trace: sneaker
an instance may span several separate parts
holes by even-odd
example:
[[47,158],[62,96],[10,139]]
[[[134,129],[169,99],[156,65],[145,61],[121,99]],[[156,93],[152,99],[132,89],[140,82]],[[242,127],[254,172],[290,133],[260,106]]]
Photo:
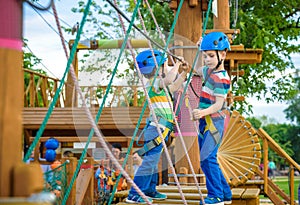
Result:
[[[220,198],[205,198],[204,200],[205,204],[210,205],[224,205],[224,203],[222,199]],[[202,202],[201,199],[199,204],[202,205],[204,204]]]
[[167,199],[167,195],[159,192],[157,191],[154,192],[149,194],[146,194],[146,196],[147,196],[154,200],[163,200]]
[[[147,203],[141,196],[137,195],[129,194],[125,201],[127,202],[125,203],[138,204],[147,204]],[[154,201],[150,198],[148,198],[149,202],[151,203]]]
[[232,197],[230,196],[224,196],[224,204],[231,204],[232,202]]

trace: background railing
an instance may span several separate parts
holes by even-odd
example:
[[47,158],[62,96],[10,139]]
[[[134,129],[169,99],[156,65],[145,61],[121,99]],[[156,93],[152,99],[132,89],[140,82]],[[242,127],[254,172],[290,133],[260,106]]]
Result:
[[[56,91],[59,85],[59,79],[53,78],[34,71],[26,69],[24,69],[24,107],[48,107],[50,103],[53,98]],[[59,99],[57,102],[56,107],[61,107],[64,105],[65,99],[64,94],[64,90],[60,95]]]
[[[48,107],[53,98],[56,91],[59,85],[60,80],[56,78],[53,78],[31,70],[24,69],[24,107]],[[125,86],[112,86],[109,92],[109,94],[106,100],[105,107],[125,107],[134,106],[134,107],[143,105],[145,100],[143,92],[141,86],[132,85],[132,86],[127,85]],[[97,107],[101,104],[107,88],[107,86],[81,86],[82,91],[86,101],[86,104],[91,107]],[[64,107],[66,98],[65,91],[65,87],[68,84],[65,84],[60,94],[59,100],[57,102],[56,107]],[[80,100],[78,105],[81,105]]]

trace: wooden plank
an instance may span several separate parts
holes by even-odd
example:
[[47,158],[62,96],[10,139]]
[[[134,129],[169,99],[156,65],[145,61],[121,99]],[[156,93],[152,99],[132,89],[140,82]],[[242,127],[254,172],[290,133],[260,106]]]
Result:
[[247,188],[243,194],[241,198],[244,199],[254,199],[258,197],[260,192],[260,189],[256,188]]
[[15,197],[11,198],[1,198],[0,203],[0,205],[53,205],[53,203],[47,202],[30,202],[29,203],[28,198]]
[[86,192],[91,179],[92,176],[93,178],[93,170],[91,169],[81,169],[78,176],[76,180],[76,205],[81,205],[84,198]]
[[243,188],[235,188],[231,189],[232,194],[232,198],[234,199],[238,198],[239,199],[245,191],[245,189]]

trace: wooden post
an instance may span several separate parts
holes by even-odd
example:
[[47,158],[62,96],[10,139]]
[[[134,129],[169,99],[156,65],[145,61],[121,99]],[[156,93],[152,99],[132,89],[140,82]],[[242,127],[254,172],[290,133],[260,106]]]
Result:
[[13,168],[17,163],[22,161],[22,121],[23,97],[24,91],[23,87],[22,56],[22,1],[6,1],[2,0],[0,3],[0,22],[1,26],[0,33],[0,94],[1,98],[0,103],[0,197],[7,197],[12,196],[13,185],[12,181],[13,171],[12,173]]
[[218,17],[214,16],[214,29],[222,29],[226,30],[230,29],[230,16],[229,5],[229,1],[227,0],[218,0],[217,6],[218,8]]
[[[92,204],[94,200],[94,159],[91,157],[87,157],[87,161],[88,160],[85,164],[89,166],[90,168],[87,169],[91,170],[92,174],[91,178],[89,180],[88,187],[84,197],[85,201],[90,201],[91,203]],[[79,186],[81,185],[76,185]]]
[[266,138],[264,136],[263,141],[263,148],[264,154],[263,152],[264,168],[263,172],[264,180],[264,192],[267,193],[268,193],[268,143]]
[[[196,44],[198,40],[202,33],[202,19],[201,4],[193,4],[192,8],[189,4],[189,1],[184,1],[182,6],[178,20],[175,29],[175,35],[180,35],[178,36],[184,37],[190,41]],[[200,168],[199,148],[196,134],[192,136],[188,136],[184,135],[185,144],[188,144],[189,154],[194,170],[199,170]],[[175,144],[175,166],[177,171],[180,170],[180,167],[185,167],[190,170],[186,160],[182,153],[181,144],[179,139],[176,139]],[[185,60],[189,62],[191,66],[197,51],[196,49],[183,49],[183,55]],[[186,43],[188,42],[183,42],[183,46],[187,46]],[[170,8],[177,8],[177,5],[172,5],[174,6]]]
[[[67,184],[70,184],[72,178],[75,172],[77,164],[77,158],[73,157],[69,157],[71,158],[62,158],[62,162],[64,163],[67,159],[68,161],[69,159],[70,163],[66,165],[67,173]],[[75,181],[72,187],[72,189],[69,196],[66,204],[69,205],[74,205],[76,200],[76,181]]]

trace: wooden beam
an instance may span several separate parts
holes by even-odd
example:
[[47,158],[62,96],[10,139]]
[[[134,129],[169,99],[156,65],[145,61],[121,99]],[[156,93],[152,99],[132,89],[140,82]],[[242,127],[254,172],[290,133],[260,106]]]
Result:
[[217,0],[217,18],[214,14],[213,19],[214,25],[214,29],[229,29],[230,27],[230,17],[229,4],[229,0]]
[[[55,138],[60,142],[87,142],[88,138],[89,137],[82,137],[74,136],[64,137],[56,136]],[[127,143],[131,138],[130,136],[104,136],[105,140],[108,142],[125,142]],[[40,140],[40,142],[45,142],[51,137],[41,137]],[[99,139],[96,137],[92,137],[91,142],[99,142]],[[33,141],[35,137],[30,137],[30,143],[33,142]]]
[[11,197],[13,194],[12,190],[14,185],[12,181],[13,177],[12,171],[17,162],[22,162],[22,118],[21,113],[24,101],[23,100],[24,90],[23,86],[24,78],[22,67],[23,67],[22,38],[22,1],[0,1],[1,12],[0,13],[1,18],[0,19],[1,24],[0,35],[0,94],[1,98],[0,103],[0,197]]
[[[79,42],[77,48],[79,50],[87,50],[106,49],[118,49],[122,46],[124,39],[114,39],[116,40],[103,39],[95,40],[97,39],[93,40],[84,40]],[[148,41],[149,40],[143,39],[129,39],[130,42],[133,48],[149,48]],[[69,42],[69,46],[71,49],[74,43],[74,40],[70,40]]]
[[[74,204],[78,205],[82,204],[83,201],[86,194],[91,183],[90,184],[92,177],[93,179],[93,169],[81,169],[78,176],[76,180],[76,203]],[[90,201],[91,205],[93,202],[94,201]],[[84,201],[87,203],[87,200]],[[91,200],[90,198],[88,201]],[[93,198],[92,195],[91,197]]]

